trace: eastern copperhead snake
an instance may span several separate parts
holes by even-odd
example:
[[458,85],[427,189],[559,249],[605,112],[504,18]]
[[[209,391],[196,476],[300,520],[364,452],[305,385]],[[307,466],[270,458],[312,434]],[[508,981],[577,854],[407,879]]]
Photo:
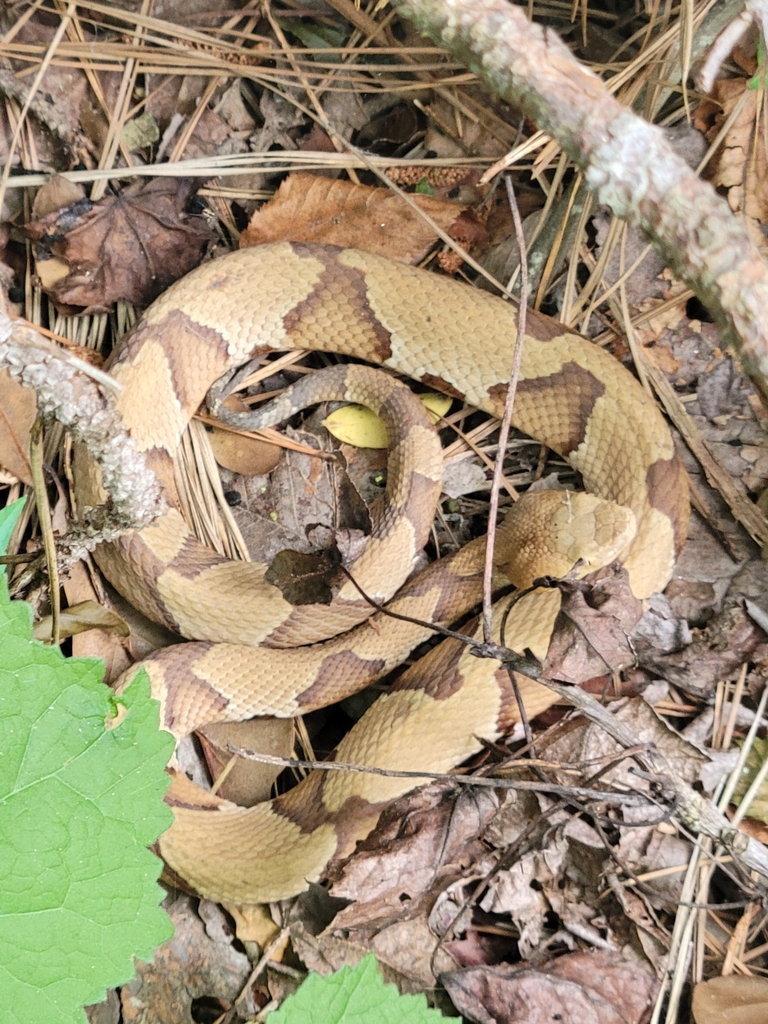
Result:
[[[333,351],[389,367],[498,416],[502,411],[516,328],[515,310],[509,303],[448,279],[366,253],[308,244],[281,243],[244,250],[199,267],[159,297],[118,351],[110,370],[122,385],[119,409],[138,448],[146,452],[165,489],[170,509],[149,528],[100,549],[96,559],[114,585],[146,615],[199,642],[164,649],[147,662],[167,728],[179,736],[208,721],[249,717],[257,713],[293,715],[354,692],[392,667],[428,634],[423,629],[386,618],[314,647],[275,649],[315,643],[365,619],[370,612],[355,589],[343,586],[332,607],[293,607],[263,578],[265,566],[226,561],[196,541],[175,509],[172,459],[187,423],[217,377],[261,351],[298,348]],[[582,474],[586,489],[633,510],[637,534],[620,554],[636,596],[643,599],[666,585],[687,532],[688,486],[667,426],[651,399],[615,358],[546,317],[530,311],[513,424],[564,457]],[[385,804],[414,786],[413,781],[360,774],[316,772],[285,796],[247,810],[202,793],[178,775],[169,798],[176,820],[159,844],[167,863],[206,897],[233,902],[263,902],[295,894],[320,877],[333,854],[346,855],[372,828]],[[445,772],[479,749],[479,740],[501,737],[519,717],[510,683],[499,663],[470,657],[456,641],[447,640],[399,678],[395,690],[379,698],[343,742],[335,759],[403,770]],[[409,506],[401,488],[386,499],[374,545],[401,549],[405,566],[388,573],[355,565],[355,576],[373,597],[386,601],[399,588],[425,538],[439,486],[439,468],[422,425],[408,419],[396,449],[414,505]],[[405,584],[394,606],[419,618],[447,623],[478,601],[483,538]],[[521,678],[531,716],[553,702],[549,689]],[[552,615],[539,591],[513,612],[521,618]],[[413,453],[427,451],[426,469],[412,468]],[[397,398],[388,394],[374,399],[392,407],[397,422]],[[511,541],[501,533],[501,557]],[[507,642],[517,626],[507,624]]]

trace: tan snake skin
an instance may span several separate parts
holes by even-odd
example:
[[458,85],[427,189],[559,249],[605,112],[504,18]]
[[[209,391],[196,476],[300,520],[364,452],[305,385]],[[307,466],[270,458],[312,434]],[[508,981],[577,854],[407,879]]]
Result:
[[[119,408],[138,448],[147,452],[168,496],[169,510],[148,529],[101,548],[97,559],[111,582],[145,614],[198,642],[165,649],[146,662],[168,728],[178,736],[207,721],[244,718],[258,713],[294,715],[353,692],[388,671],[427,635],[427,630],[381,616],[364,623],[371,610],[350,583],[342,585],[331,605],[294,607],[263,577],[267,566],[226,561],[196,541],[176,510],[172,460],[184,428],[216,378],[258,352],[299,348],[334,351],[386,366],[497,415],[502,411],[516,328],[513,306],[462,284],[366,253],[308,244],[281,243],[241,251],[199,267],[156,301],[115,357],[110,370],[123,386]],[[530,311],[513,424],[563,456],[582,474],[586,489],[634,512],[633,528],[615,551],[628,571],[633,592],[641,599],[666,586],[687,530],[688,487],[668,429],[652,400],[616,359],[548,318]],[[289,794],[247,810],[200,791],[177,775],[170,797],[176,820],[159,845],[169,865],[208,898],[237,902],[261,902],[293,895],[321,876],[331,856],[347,854],[373,826],[386,803],[414,786],[413,780],[317,771]],[[449,639],[406,672],[393,691],[380,698],[340,745],[335,759],[393,769],[434,772],[447,771],[479,749],[479,740],[502,736],[519,717],[508,678],[497,662],[475,659]],[[439,461],[424,425],[398,406],[394,382],[367,399],[390,416],[390,487],[366,554],[352,569],[364,590],[384,602],[400,589],[426,536],[439,483]],[[392,606],[405,613],[446,624],[478,601],[482,539],[407,582]],[[560,602],[556,591],[535,591],[516,604],[506,628],[506,642],[518,650],[530,645],[524,627],[538,618],[551,622]],[[552,703],[551,691],[520,676],[531,716]],[[503,531],[496,561],[503,564],[522,536],[519,525]]]

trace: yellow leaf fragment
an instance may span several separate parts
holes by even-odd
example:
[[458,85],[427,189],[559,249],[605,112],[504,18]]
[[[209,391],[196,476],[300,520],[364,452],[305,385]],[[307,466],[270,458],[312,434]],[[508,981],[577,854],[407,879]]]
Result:
[[[361,448],[384,449],[388,443],[386,430],[382,421],[370,410],[363,406],[350,404],[335,411],[323,421],[323,425],[339,441]],[[433,422],[437,424],[449,409],[452,401],[450,397],[438,393],[428,392],[418,396],[427,409]]]
[[383,449],[387,447],[388,441],[385,427],[380,418],[367,408],[359,405],[351,404],[338,409],[322,421],[327,430],[339,441],[363,448]]
[[433,423],[437,424],[442,417],[444,417],[450,408],[452,401],[450,397],[440,393],[434,392],[429,392],[419,395],[419,397],[429,412]]

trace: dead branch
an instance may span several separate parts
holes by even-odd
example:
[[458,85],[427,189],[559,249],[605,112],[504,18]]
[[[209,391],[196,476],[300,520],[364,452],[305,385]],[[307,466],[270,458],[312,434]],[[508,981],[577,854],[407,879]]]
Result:
[[[749,869],[759,872],[764,878],[768,878],[768,850],[762,843],[739,830],[708,800],[693,790],[673,769],[659,751],[652,748],[637,756],[660,784],[674,796],[675,818],[696,834],[713,838]],[[625,748],[637,746],[637,738],[630,730],[591,695],[578,687],[561,685],[549,679],[540,680],[565,700],[575,706],[588,718],[600,726],[618,743]]]
[[89,512],[59,544],[59,550],[74,561],[101,542],[114,539],[123,532],[148,526],[163,508],[158,484],[144,454],[137,451],[122,423],[112,397],[114,384],[108,377],[46,339],[31,328],[18,324],[0,312],[0,366],[36,393],[39,414],[45,418],[58,420],[101,466],[103,485],[110,498],[107,505]]
[[768,271],[746,230],[708,183],[702,181],[668,145],[660,128],[645,122],[613,98],[597,76],[580,65],[553,31],[528,21],[524,9],[500,0],[393,0],[394,6],[436,42],[480,76],[489,89],[517,107],[560,143],[584,174],[589,188],[618,216],[641,228],[668,262],[673,271],[692,288],[714,316],[726,341],[734,346],[765,404],[768,400]]
[[[621,792],[586,787],[557,785],[546,780],[515,780],[498,776],[462,775],[423,771],[407,771],[384,769],[369,765],[331,761],[318,761],[277,756],[259,752],[227,743],[227,749],[232,755],[255,762],[285,768],[295,768],[326,771],[339,771],[373,775],[390,778],[414,779],[414,786],[430,781],[446,782],[457,787],[461,786],[543,793],[567,799],[594,801],[620,807],[630,806],[648,808],[654,804],[646,793]],[[520,761],[518,767],[529,768],[530,762]],[[667,820],[668,814],[661,820]]]

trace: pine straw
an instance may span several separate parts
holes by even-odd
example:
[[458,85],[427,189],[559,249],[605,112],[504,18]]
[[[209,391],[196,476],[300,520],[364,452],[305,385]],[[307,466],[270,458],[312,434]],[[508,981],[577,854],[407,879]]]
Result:
[[[676,297],[646,313],[630,316],[624,288],[640,261],[626,267],[616,283],[605,282],[604,271],[617,246],[623,251],[627,226],[614,218],[600,256],[595,260],[585,230],[594,208],[572,161],[542,132],[523,139],[479,97],[475,76],[432,46],[400,46],[387,30],[393,15],[372,2],[359,11],[350,0],[330,0],[333,7],[346,13],[355,28],[348,46],[316,49],[288,44],[289,18],[273,23],[277,40],[253,35],[261,5],[254,0],[222,26],[185,27],[87,0],[83,5],[37,1],[25,9],[0,45],[0,57],[24,62],[12,89],[0,82],[24,173],[1,182],[0,202],[8,188],[23,189],[25,219],[30,219],[33,189],[44,183],[32,136],[18,121],[23,106],[34,111],[42,63],[83,70],[109,127],[99,166],[66,174],[69,180],[91,184],[90,198],[99,200],[111,180],[160,175],[211,178],[204,190],[234,237],[230,202],[269,197],[269,192],[239,186],[238,177],[298,170],[373,169],[386,184],[388,169],[416,167],[489,167],[491,161],[468,151],[463,158],[428,158],[419,149],[400,159],[363,155],[336,137],[337,152],[278,151],[185,159],[184,151],[195,124],[216,89],[240,79],[280,96],[310,119],[326,126],[323,98],[334,93],[392,94],[405,100],[428,88],[452,107],[455,124],[447,127],[461,145],[467,124],[478,124],[509,151],[499,165],[529,172],[546,199],[530,245],[535,306],[539,308],[556,284],[561,289],[562,321],[576,329],[584,328],[598,309],[607,305],[615,323],[596,342],[607,345],[621,334],[629,338],[640,379],[649,386],[643,362],[633,332],[664,309],[685,300]],[[695,97],[681,89],[692,63],[709,43],[711,32],[704,21],[719,1],[684,0],[673,18],[670,4],[652,0],[647,24],[595,69],[622,103],[639,108],[647,119],[668,126],[684,122]],[[679,908],[671,940],[673,970],[669,1006],[657,1005],[653,1021],[675,1021],[684,984],[711,974],[713,957],[729,971],[765,973],[766,944],[749,949],[766,924],[766,914],[752,903],[741,913]],[[134,103],[134,87],[139,75],[199,75],[208,80],[202,101],[171,148],[166,163],[145,166],[122,145],[122,126],[145,109],[149,96]],[[204,429],[194,424],[179,473],[189,516],[207,543],[234,557],[248,556],[222,492]],[[31,246],[28,250],[27,317],[72,341],[100,351],[114,343],[136,319],[136,312],[122,302],[114,314],[77,317],[59,316],[44,297],[34,276]],[[478,455],[488,467],[495,456],[495,422],[461,410],[447,418],[457,437],[445,453],[450,461]],[[586,2],[536,2],[530,4],[538,17],[549,17],[567,31],[570,17],[578,18],[576,36],[616,23],[616,16],[591,10]],[[690,864],[664,870],[686,872],[682,903],[706,904],[718,852],[697,843]],[[39,11],[70,18],[56,47],[18,42],[18,30]],[[736,710],[744,691],[744,672],[731,695],[724,684],[718,692],[714,733],[726,750],[733,737]],[[541,458],[535,472],[514,462],[521,441],[510,446],[506,487],[510,496],[545,469]],[[121,75],[116,105],[108,106],[99,76],[107,71]],[[673,689],[664,710],[673,715],[690,715],[694,709]],[[95,47],[85,41],[84,27],[113,28]],[[739,111],[735,109],[701,163],[706,167]],[[35,513],[26,512],[10,551],[18,550]],[[59,437],[50,431],[45,459],[53,463]],[[497,286],[501,292],[516,290],[517,273]],[[639,44],[637,56],[626,59],[628,44]],[[755,735],[752,729],[741,752],[744,759]],[[7,498],[13,501],[24,489],[14,484]],[[726,804],[733,781],[724,786],[720,803]],[[541,256],[536,270],[532,267],[538,245]],[[307,94],[306,104],[297,99],[297,89]],[[443,235],[446,249],[457,244]],[[97,23],[87,11],[106,19]],[[371,55],[384,59],[372,66]]]

